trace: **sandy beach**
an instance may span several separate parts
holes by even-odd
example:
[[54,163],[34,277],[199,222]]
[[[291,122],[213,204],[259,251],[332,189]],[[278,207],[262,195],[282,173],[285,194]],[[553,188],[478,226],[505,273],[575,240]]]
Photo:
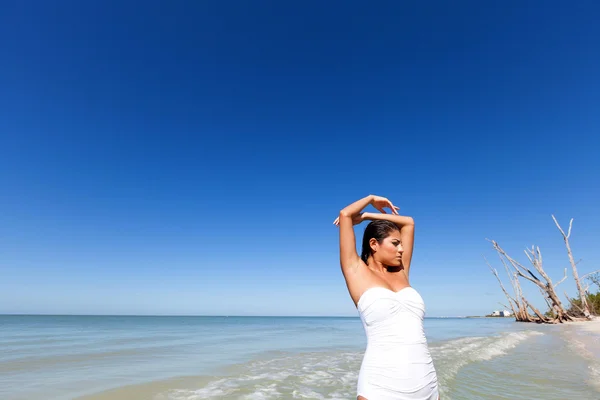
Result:
[[596,317],[593,321],[582,321],[567,323],[563,328],[563,335],[570,345],[570,349],[575,352],[588,362],[588,377],[586,382],[600,392],[600,318]]
[[579,326],[582,330],[594,333],[600,335],[600,317],[595,317],[594,320],[590,321],[579,321],[567,323],[574,325]]

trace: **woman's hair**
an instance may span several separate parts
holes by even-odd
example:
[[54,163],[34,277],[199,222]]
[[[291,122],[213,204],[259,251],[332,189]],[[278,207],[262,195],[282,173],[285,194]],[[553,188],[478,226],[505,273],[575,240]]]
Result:
[[370,239],[375,238],[379,244],[393,231],[397,231],[401,230],[392,222],[385,220],[377,220],[369,223],[365,229],[363,236],[362,244],[362,248],[361,259],[367,264],[368,259],[371,254]]

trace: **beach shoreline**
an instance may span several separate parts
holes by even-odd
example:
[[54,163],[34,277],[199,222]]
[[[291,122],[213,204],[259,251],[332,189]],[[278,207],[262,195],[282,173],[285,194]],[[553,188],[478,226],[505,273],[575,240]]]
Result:
[[587,361],[589,376],[586,382],[600,392],[600,318],[596,317],[590,321],[576,321],[565,323],[565,326],[568,330],[563,337],[569,342],[571,349]]
[[573,321],[563,323],[566,325],[571,325],[580,326],[585,330],[591,332],[596,333],[600,335],[600,317],[595,317],[591,320],[587,321]]

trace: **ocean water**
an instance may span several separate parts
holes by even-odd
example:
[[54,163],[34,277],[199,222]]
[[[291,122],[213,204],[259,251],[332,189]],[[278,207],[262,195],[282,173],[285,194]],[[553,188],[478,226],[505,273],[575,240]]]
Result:
[[[55,400],[70,399],[105,400],[296,399],[355,399],[356,382],[366,341],[360,320],[355,318],[253,317],[116,317],[94,316],[0,316],[0,400]],[[465,400],[478,399],[600,399],[600,345],[598,336],[576,326],[545,326],[517,323],[508,318],[441,318],[425,320],[426,333],[440,383],[443,399]]]

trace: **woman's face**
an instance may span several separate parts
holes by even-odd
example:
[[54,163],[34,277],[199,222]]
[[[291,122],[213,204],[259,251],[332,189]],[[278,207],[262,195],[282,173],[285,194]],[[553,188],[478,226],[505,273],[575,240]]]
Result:
[[387,266],[402,266],[402,260],[403,249],[400,237],[400,232],[396,230],[390,232],[388,236],[380,243],[373,239],[372,240],[373,244],[372,245],[373,255],[374,259]]

